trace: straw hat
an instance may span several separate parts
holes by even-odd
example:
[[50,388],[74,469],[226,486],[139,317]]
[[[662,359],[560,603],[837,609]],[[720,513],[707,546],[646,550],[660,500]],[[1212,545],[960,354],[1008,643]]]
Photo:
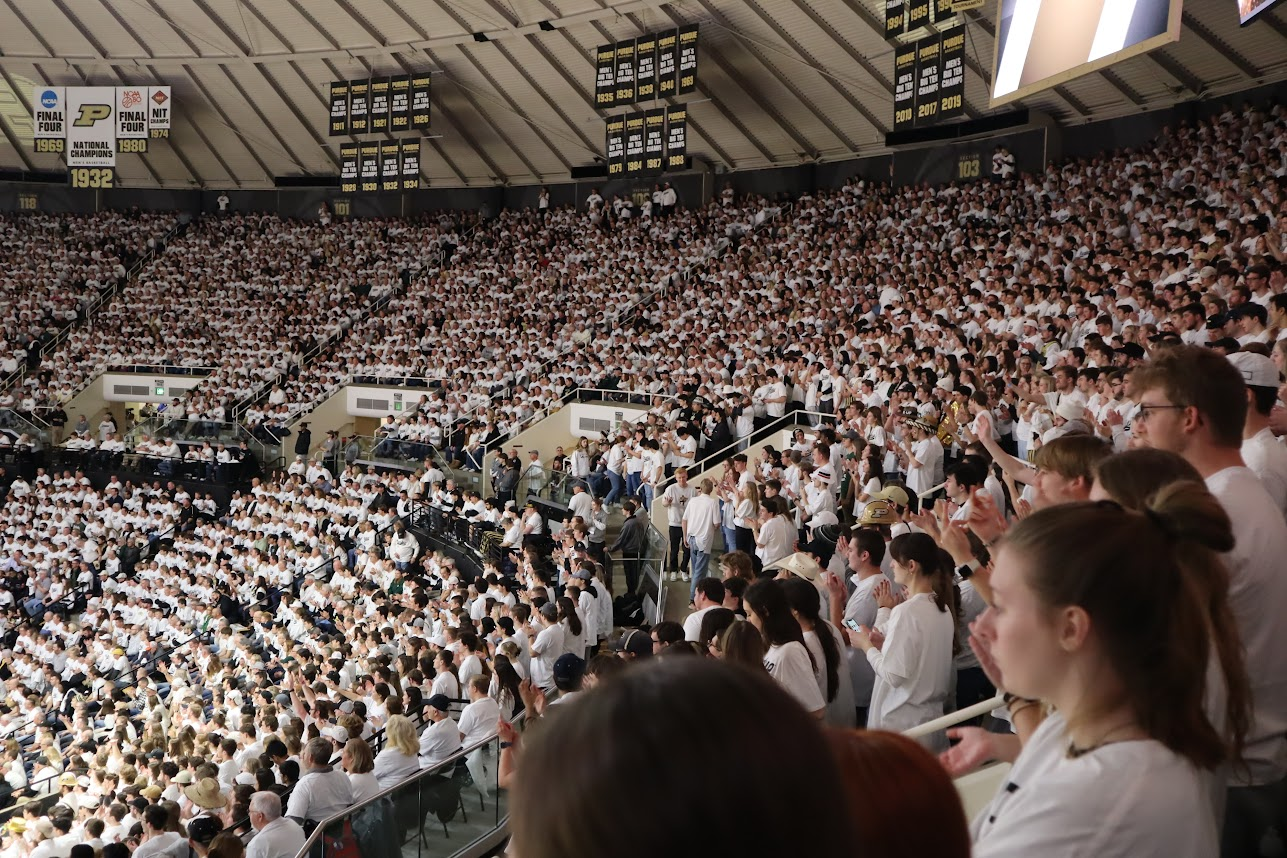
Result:
[[184,788],[184,794],[197,806],[207,810],[222,808],[227,804],[227,799],[222,793],[219,782],[213,778],[203,778],[197,783]]

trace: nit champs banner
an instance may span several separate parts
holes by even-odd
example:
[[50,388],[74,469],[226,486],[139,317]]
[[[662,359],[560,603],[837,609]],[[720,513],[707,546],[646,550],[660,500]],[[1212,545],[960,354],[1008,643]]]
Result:
[[172,86],[153,86],[148,88],[149,114],[149,134],[152,139],[160,139],[169,138],[171,129],[172,97]]

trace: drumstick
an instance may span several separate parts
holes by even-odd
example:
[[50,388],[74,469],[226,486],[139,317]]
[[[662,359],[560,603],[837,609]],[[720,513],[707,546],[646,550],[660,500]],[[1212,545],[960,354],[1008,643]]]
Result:
[[928,497],[946,486],[946,481],[917,494],[918,499],[924,499]]

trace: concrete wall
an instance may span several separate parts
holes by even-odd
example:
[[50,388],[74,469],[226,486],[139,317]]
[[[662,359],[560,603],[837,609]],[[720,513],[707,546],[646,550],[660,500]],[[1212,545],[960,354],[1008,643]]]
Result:
[[[347,402],[347,388],[342,388],[333,395],[301,418],[309,423],[312,434],[312,442],[310,453],[319,448],[325,439],[328,430],[338,430],[355,421],[348,413]],[[294,436],[286,438],[288,444],[293,450]],[[292,433],[297,429],[292,426]]]

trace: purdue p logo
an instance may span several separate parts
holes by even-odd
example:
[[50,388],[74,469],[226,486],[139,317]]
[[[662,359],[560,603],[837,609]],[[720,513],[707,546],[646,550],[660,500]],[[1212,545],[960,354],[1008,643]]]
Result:
[[112,106],[108,104],[82,104],[79,109],[79,113],[73,124],[77,127],[92,127],[99,121],[111,118]]

